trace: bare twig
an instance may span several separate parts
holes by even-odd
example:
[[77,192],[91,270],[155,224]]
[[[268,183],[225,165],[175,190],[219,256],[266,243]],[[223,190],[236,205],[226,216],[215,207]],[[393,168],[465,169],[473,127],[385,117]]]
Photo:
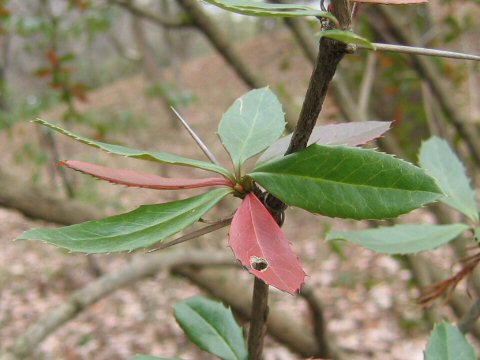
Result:
[[68,178],[64,167],[55,166],[61,160],[56,142],[51,130],[49,129],[43,129],[42,133],[45,139],[45,142],[48,147],[50,154],[51,161],[53,165],[54,172],[58,174],[61,180],[63,186],[68,198],[74,198],[75,194],[72,186]]
[[131,263],[117,272],[109,273],[72,294],[64,304],[58,305],[37,322],[29,327],[24,333],[19,336],[13,346],[0,355],[0,360],[25,359],[43,340],[68,321],[75,317],[94,303],[110,294],[114,291],[146,277],[154,275],[161,268],[167,269],[177,266],[188,264],[192,265],[223,264],[233,264],[231,254],[213,249],[191,251],[179,250],[140,256]]
[[177,111],[174,107],[171,107],[172,110],[178,118],[184,127],[197,144],[207,157],[208,157],[211,162],[217,165],[220,165],[220,163],[212,152],[208,147],[195,132],[191,126],[188,123]]
[[109,0],[110,3],[116,5],[125,9],[134,15],[145,19],[156,24],[166,28],[174,28],[187,27],[192,25],[188,19],[184,17],[177,19],[173,19],[153,13],[149,11],[136,6],[131,1],[127,0]]
[[148,251],[150,253],[159,250],[167,248],[199,237],[208,233],[210,233],[227,226],[232,222],[232,217],[227,219],[221,220],[197,230],[182,236],[170,241],[163,244],[158,247]]
[[[468,296],[463,294],[459,291],[456,290],[451,293],[450,302],[449,304],[452,309],[456,315],[460,318],[464,316],[468,312],[471,307],[471,301]],[[427,267],[430,275],[433,281],[441,281],[449,276],[448,272],[440,268],[424,257],[420,257]],[[472,324],[471,333],[478,339],[480,339],[480,323],[476,322]]]
[[320,300],[317,297],[312,289],[304,285],[299,295],[304,298],[308,305],[310,310],[311,316],[313,320],[314,326],[314,333],[319,349],[319,355],[323,358],[329,358],[332,356],[331,345],[329,339],[327,335],[327,331],[325,321],[323,314],[324,314],[323,307]]
[[366,46],[360,45],[356,47],[367,50],[393,52],[420,55],[457,59],[465,60],[480,61],[480,56],[478,55],[464,53],[444,50],[435,49],[431,49],[422,47],[399,45],[380,43],[372,43],[375,49]]
[[142,56],[135,50],[125,49],[121,42],[117,37],[114,31],[109,30],[106,34],[105,34],[109,40],[109,42],[112,46],[118,55],[127,60],[136,63],[142,60]]
[[370,99],[370,95],[372,91],[372,87],[374,82],[376,70],[376,56],[370,53],[367,58],[367,62],[364,74],[360,88],[358,103],[358,111],[367,114],[368,104]]

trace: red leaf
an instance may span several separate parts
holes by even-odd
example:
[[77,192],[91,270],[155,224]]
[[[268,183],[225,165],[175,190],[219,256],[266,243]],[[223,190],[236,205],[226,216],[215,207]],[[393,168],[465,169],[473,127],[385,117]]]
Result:
[[304,281],[305,274],[297,256],[292,250],[288,241],[280,227],[257,197],[250,192],[245,198],[235,214],[231,224],[229,244],[233,251],[236,258],[254,275],[268,284],[293,295],[300,288]]
[[360,3],[364,3],[381,4],[385,4],[396,5],[407,4],[424,3],[429,1],[427,0],[352,0],[352,1]]
[[93,176],[99,179],[108,181],[112,183],[135,187],[139,187],[162,190],[167,189],[173,190],[217,186],[233,187],[232,181],[219,177],[215,178],[193,179],[171,178],[166,178],[151,174],[147,174],[129,170],[117,169],[109,168],[81,161],[71,160],[59,162],[59,165],[68,167],[73,169]]

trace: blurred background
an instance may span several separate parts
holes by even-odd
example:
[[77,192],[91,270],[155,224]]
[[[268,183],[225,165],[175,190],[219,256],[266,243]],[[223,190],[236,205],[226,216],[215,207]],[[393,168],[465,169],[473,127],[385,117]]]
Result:
[[[163,202],[192,196],[196,191],[168,192],[128,188],[101,182],[55,166],[58,160],[73,159],[173,176],[206,176],[197,170],[178,168],[121,158],[96,151],[30,123],[37,116],[97,140],[142,149],[162,151],[204,160],[204,156],[170,110],[177,108],[225,165],[230,162],[216,136],[218,121],[233,101],[251,88],[270,86],[281,100],[292,130],[301,107],[318,47],[319,20],[312,18],[288,20],[249,17],[227,12],[195,0],[38,0],[34,1],[0,0],[0,263],[0,355],[31,325],[68,299],[70,295],[105,274],[121,269],[139,254],[74,255],[45,244],[13,240],[23,231],[35,227],[66,225],[131,210],[141,204]],[[359,229],[374,225],[367,222],[339,221],[289,208],[284,230],[305,266],[309,291],[315,299],[272,291],[272,306],[311,337],[317,321],[313,303],[321,309],[330,340],[350,359],[420,359],[433,322],[445,318],[456,321],[480,294],[480,275],[477,271],[446,300],[425,310],[416,303],[423,288],[454,273],[469,247],[461,240],[423,256],[388,257],[346,243],[324,243],[327,230]],[[359,50],[343,59],[317,123],[321,124],[371,120],[394,121],[391,131],[374,146],[415,163],[421,142],[433,134],[446,138],[464,162],[473,184],[477,184],[480,161],[480,70],[479,63]],[[252,279],[246,272],[231,268],[199,269],[193,272],[160,267],[156,275],[125,287],[102,299],[45,339],[26,359],[125,359],[137,353],[192,359],[210,359],[188,342],[171,314],[174,303],[195,294],[240,291],[236,284],[251,287]],[[354,21],[354,31],[372,41],[443,49],[480,54],[478,0],[444,0],[410,6],[360,5]],[[458,214],[438,205],[401,217],[398,222],[441,223],[462,220]],[[222,230],[177,246],[176,250],[227,249],[227,230]],[[301,359],[303,354],[272,335],[266,342],[266,359]],[[239,203],[225,201],[210,217],[229,216]],[[210,288],[194,276],[203,272],[210,277]],[[477,325],[469,338],[478,345],[480,329]],[[228,274],[229,285],[215,277]]]

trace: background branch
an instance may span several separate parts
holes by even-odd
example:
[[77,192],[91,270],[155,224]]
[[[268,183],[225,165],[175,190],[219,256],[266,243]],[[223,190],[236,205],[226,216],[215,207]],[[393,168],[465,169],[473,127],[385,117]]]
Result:
[[[239,281],[237,272],[218,271],[208,268],[180,267],[174,269],[174,273],[187,278],[200,287],[209,292],[213,296],[231,306],[234,311],[246,320],[250,319],[252,302],[251,297],[252,291],[249,285]],[[303,357],[319,357],[320,350],[309,323],[305,323],[272,305],[270,308],[269,315],[267,322],[267,331],[273,338],[283,344],[297,354]],[[347,359],[338,351],[336,347],[333,347],[332,354],[332,359],[339,360]]]
[[47,337],[64,324],[75,317],[94,303],[110,294],[117,289],[130,285],[146,277],[154,275],[160,268],[167,269],[176,266],[188,264],[193,265],[234,264],[231,254],[227,252],[210,249],[190,251],[181,250],[168,251],[155,254],[138,256],[133,262],[120,270],[106,275],[91,283],[82,289],[73,293],[65,303],[56,307],[36,323],[32,325],[22,334],[18,336],[13,346],[0,355],[0,360],[24,359]]
[[178,19],[173,19],[157,14],[155,14],[148,10],[141,8],[137,6],[130,0],[109,0],[110,4],[116,5],[123,8],[129,12],[133,15],[144,19],[166,28],[178,28],[192,26],[192,24],[187,17],[182,17]]

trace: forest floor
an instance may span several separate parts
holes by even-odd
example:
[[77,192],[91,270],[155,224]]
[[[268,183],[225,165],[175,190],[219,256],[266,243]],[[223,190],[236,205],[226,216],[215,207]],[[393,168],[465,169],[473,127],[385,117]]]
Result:
[[[422,351],[429,331],[416,302],[418,290],[411,286],[409,270],[403,268],[400,261],[347,244],[338,244],[334,251],[324,240],[324,233],[331,228],[338,230],[365,227],[364,223],[331,219],[310,215],[297,209],[289,209],[284,229],[308,274],[307,283],[322,300],[329,333],[334,341],[354,360],[373,359],[410,360],[423,359]],[[45,340],[29,359],[67,359],[121,360],[138,353],[189,359],[211,359],[187,341],[172,315],[172,307],[178,301],[200,293],[200,289],[183,279],[160,272],[156,276],[119,291],[95,304]],[[26,218],[14,210],[0,208],[0,349],[7,347],[31,324],[66,300],[71,293],[94,279],[85,255],[68,253],[42,243],[12,240],[25,230],[35,227],[55,225]],[[123,143],[131,147],[164,151],[201,159],[203,155],[158,100],[144,96],[148,85],[142,75],[120,80],[91,93],[88,102],[80,106],[81,111],[103,117],[100,122],[113,133],[105,135],[105,141]],[[218,55],[210,55],[184,63],[175,71],[165,70],[165,79],[176,84],[178,89],[191,91],[196,101],[180,110],[226,165],[228,160],[215,134],[219,119],[231,103],[247,89]],[[241,45],[251,64],[259,69],[264,69],[274,91],[286,91],[299,107],[306,88],[311,67],[291,39],[273,32],[268,36]],[[133,189],[98,182],[76,173],[69,173],[79,198],[87,200],[111,214],[132,209],[143,203],[154,203],[189,196],[184,194]],[[33,153],[40,151],[39,128],[29,123],[22,123],[0,136],[1,164],[11,172],[24,178],[32,177],[32,168],[38,169],[35,175],[37,183],[49,188],[53,186],[48,171],[26,159],[25,150],[33,147]],[[146,171],[159,172],[164,175],[201,176],[201,172],[190,169],[169,168],[107,155],[60,136],[56,136],[62,158],[83,160]],[[298,298],[273,290],[272,301],[287,312],[308,322],[309,315],[305,304]],[[135,254],[112,254],[94,256],[103,272],[115,271],[128,263]],[[227,230],[180,246],[186,249],[202,246],[227,247]],[[271,339],[267,339],[266,360],[295,359],[299,358]],[[322,123],[341,120],[334,102],[328,99],[320,119]],[[69,123],[65,125],[91,137],[104,138],[102,131],[89,125]],[[62,108],[42,116],[53,121],[61,118]],[[418,210],[410,218],[419,221],[427,216]],[[233,209],[232,204],[224,204],[221,211],[224,215]],[[240,278],[253,280],[250,276],[243,274]]]

